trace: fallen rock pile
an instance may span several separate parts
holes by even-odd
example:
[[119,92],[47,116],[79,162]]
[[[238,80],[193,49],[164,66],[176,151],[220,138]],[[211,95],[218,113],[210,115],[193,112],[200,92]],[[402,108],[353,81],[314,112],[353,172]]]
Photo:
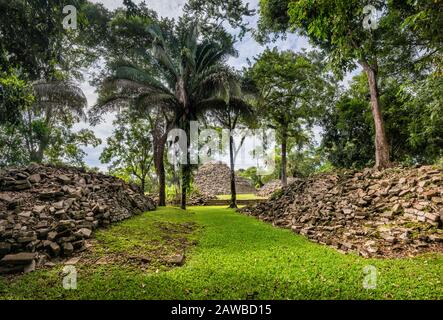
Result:
[[313,241],[334,247],[343,252],[355,252],[365,257],[382,257],[411,256],[421,252],[432,251],[443,252],[443,232],[442,228],[443,212],[443,170],[426,166],[418,168],[394,168],[383,171],[377,171],[368,169],[362,172],[344,172],[337,174],[324,174],[311,177],[301,181],[297,181],[273,195],[270,201],[241,209],[242,212],[281,227],[290,228],[295,232],[304,235]]
[[94,229],[128,218],[136,214],[155,209],[155,203],[148,197],[143,196],[136,185],[129,185],[114,177],[96,173],[87,172],[81,169],[38,165],[32,165],[25,168],[11,168],[0,172],[0,273],[6,273],[26,271],[32,271],[36,265],[43,265],[51,259],[61,256],[68,257],[77,251],[85,250],[85,240],[91,237]]
[[[269,197],[274,193],[277,191],[281,190],[283,186],[282,185],[281,180],[272,180],[264,185],[258,190],[257,195],[260,197],[268,198]],[[290,177],[288,178],[287,179],[287,183],[288,185],[300,180],[295,178]]]
[[[199,168],[195,177],[194,183],[201,194],[210,195],[225,195],[231,193],[230,184],[230,168],[225,164],[221,162],[210,162],[203,165]],[[256,193],[256,190],[247,179],[236,175],[236,190],[238,194],[245,194]]]

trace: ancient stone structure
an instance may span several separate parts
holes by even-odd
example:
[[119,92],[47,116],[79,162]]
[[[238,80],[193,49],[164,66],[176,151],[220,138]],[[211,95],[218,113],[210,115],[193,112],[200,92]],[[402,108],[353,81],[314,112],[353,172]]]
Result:
[[[264,185],[258,190],[257,194],[259,197],[263,197],[266,198],[270,197],[273,193],[282,189],[282,185],[281,180],[272,180]],[[297,181],[297,179],[291,177],[287,179],[287,183],[288,185],[293,183]]]
[[[201,166],[196,174],[194,183],[196,187],[201,194],[212,195],[225,195],[231,193],[230,184],[230,168],[225,164],[221,162],[210,162]],[[236,190],[238,194],[245,194],[256,193],[255,189],[247,179],[236,175]]]
[[85,240],[91,237],[95,229],[131,217],[132,215],[155,209],[155,204],[150,198],[142,195],[136,186],[129,185],[118,179],[113,177],[73,168],[35,165],[24,168],[12,168],[0,172],[0,273],[20,271],[30,271],[35,268],[35,264],[45,264],[49,259],[61,256],[68,257],[74,253],[85,249]]
[[400,256],[407,256],[426,251],[443,251],[443,232],[442,228],[443,210],[443,170],[427,166],[417,168],[393,168],[381,172],[369,169],[362,172],[344,172],[337,174],[322,174],[301,181],[297,181],[273,195],[270,201],[242,209],[242,212],[281,227],[290,228],[295,232],[304,235],[313,241],[332,246],[342,251],[353,251],[365,257]]

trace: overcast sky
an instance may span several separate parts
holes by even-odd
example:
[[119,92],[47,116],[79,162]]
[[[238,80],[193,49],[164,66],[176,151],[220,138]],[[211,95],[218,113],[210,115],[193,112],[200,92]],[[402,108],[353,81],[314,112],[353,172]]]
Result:
[[[95,132],[96,136],[103,140],[103,144],[96,148],[83,148],[87,154],[86,162],[89,166],[98,167],[105,172],[108,166],[101,164],[99,158],[102,151],[106,144],[106,139],[112,134],[113,128],[112,124],[113,116],[108,115],[105,122],[91,129]],[[239,53],[238,58],[230,58],[228,63],[235,68],[240,69],[247,64],[247,59],[252,59],[263,51],[265,47],[261,46],[248,34],[242,41],[237,43],[236,47]],[[147,5],[156,11],[163,17],[176,18],[181,16],[185,0],[146,0]],[[281,50],[289,50],[298,51],[304,48],[310,48],[307,39],[293,35],[290,35],[284,40],[279,41],[270,45],[272,47],[276,46]],[[95,92],[95,88],[91,87],[87,82],[81,86],[87,97],[89,106],[92,106],[96,101],[97,96]],[[123,0],[91,0],[92,2],[103,3],[108,9],[114,9],[123,5]],[[249,0],[250,8],[258,8],[258,0]],[[90,128],[85,122],[76,126],[76,128]],[[249,21],[251,25],[255,25],[257,17],[250,17]],[[138,4],[142,0],[135,0]]]

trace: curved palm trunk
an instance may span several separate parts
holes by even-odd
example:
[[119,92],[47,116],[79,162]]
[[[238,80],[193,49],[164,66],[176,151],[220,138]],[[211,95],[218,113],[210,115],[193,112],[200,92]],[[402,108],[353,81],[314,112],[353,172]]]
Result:
[[234,149],[234,140],[231,134],[230,137],[229,143],[230,163],[230,179],[231,195],[231,199],[230,208],[237,208],[236,198],[236,190],[235,171],[234,152],[233,147]]

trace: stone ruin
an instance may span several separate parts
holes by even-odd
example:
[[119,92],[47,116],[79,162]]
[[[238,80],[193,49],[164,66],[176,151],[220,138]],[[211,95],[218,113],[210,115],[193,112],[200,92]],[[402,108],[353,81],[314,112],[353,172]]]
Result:
[[155,209],[155,204],[153,200],[141,194],[137,186],[128,184],[117,178],[97,173],[87,172],[81,169],[39,165],[31,165],[25,168],[12,168],[5,170],[0,170],[0,274],[26,271],[31,271],[37,266],[46,264],[52,259],[59,257],[68,257],[75,253],[85,249],[85,240],[91,237],[96,229],[147,211]]
[[[224,162],[210,162],[200,166],[194,180],[194,184],[199,193],[210,196],[231,194],[230,183],[230,168]],[[237,194],[256,194],[256,189],[251,184],[248,179],[236,175],[236,188]]]
[[315,242],[331,246],[342,252],[354,252],[365,257],[394,257],[411,256],[423,252],[443,252],[443,170],[427,166],[416,168],[394,168],[383,171],[377,171],[368,169],[362,172],[348,171],[337,174],[322,174],[298,181],[275,193],[269,201],[241,209],[243,213],[284,228],[289,228]]
[[[257,196],[267,198],[277,191],[281,190],[283,186],[282,185],[281,180],[272,180],[265,184],[258,190],[257,195]],[[287,183],[288,185],[298,181],[298,178],[288,177],[287,179]]]

